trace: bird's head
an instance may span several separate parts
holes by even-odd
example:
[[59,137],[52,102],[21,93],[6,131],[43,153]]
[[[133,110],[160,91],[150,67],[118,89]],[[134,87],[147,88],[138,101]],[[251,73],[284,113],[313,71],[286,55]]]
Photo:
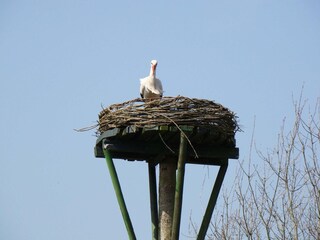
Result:
[[157,64],[157,60],[153,60],[151,61],[150,76],[154,76],[155,78]]
[[157,62],[158,64],[157,60],[152,60],[151,62],[151,66],[157,66]]

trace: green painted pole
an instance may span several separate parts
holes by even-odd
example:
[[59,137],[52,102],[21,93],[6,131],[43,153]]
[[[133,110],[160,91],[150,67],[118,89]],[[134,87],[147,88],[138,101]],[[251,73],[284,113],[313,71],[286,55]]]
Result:
[[178,240],[179,238],[180,229],[181,215],[182,208],[183,192],[184,179],[185,171],[186,153],[187,151],[187,141],[185,136],[181,132],[180,139],[179,156],[178,161],[178,165],[176,181],[175,199],[174,206],[173,222],[172,231],[172,240]]
[[106,161],[109,171],[118,202],[122,215],[127,231],[129,239],[132,240],[136,240],[136,238],[132,224],[129,216],[121,189],[120,183],[118,178],[114,164],[111,156],[109,152],[106,148],[103,148],[103,150]]
[[214,185],[208,204],[205,214],[203,218],[202,222],[197,238],[197,240],[204,240],[209,226],[214,208],[217,200],[222,183],[228,166],[228,160],[227,158],[226,164],[220,166],[220,168]]
[[150,201],[151,214],[152,228],[152,240],[158,240],[158,224],[159,226],[158,213],[157,194],[156,174],[155,165],[151,163],[148,163],[149,181]]

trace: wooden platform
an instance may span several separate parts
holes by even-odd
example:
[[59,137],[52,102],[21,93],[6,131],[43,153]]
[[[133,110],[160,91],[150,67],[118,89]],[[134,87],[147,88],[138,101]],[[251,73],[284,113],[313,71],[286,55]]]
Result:
[[103,147],[108,149],[113,158],[119,159],[123,159],[131,161],[145,161],[157,164],[163,159],[169,157],[173,159],[177,159],[179,153],[180,133],[181,129],[189,139],[187,155],[187,163],[213,165],[223,165],[230,159],[238,159],[239,155],[239,150],[236,146],[234,135],[228,135],[217,131],[215,127],[211,127],[179,126],[179,128],[175,126],[150,126],[139,128],[132,126],[128,126],[123,128],[114,128],[103,133],[98,137],[95,148],[95,156],[98,158],[104,158]]

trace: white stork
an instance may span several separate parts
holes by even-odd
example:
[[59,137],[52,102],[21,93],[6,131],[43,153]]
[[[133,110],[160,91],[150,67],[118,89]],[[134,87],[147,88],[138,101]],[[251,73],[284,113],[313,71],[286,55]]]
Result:
[[161,81],[157,78],[156,79],[156,74],[157,60],[152,60],[151,63],[150,75],[144,78],[140,79],[140,94],[142,98],[147,99],[154,99],[161,98],[163,94],[163,90]]

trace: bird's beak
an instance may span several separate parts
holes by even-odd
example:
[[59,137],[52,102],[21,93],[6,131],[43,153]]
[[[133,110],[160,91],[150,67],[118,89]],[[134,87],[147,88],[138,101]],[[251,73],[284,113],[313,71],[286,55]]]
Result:
[[152,69],[156,69],[157,63],[153,64],[152,62],[151,65]]

